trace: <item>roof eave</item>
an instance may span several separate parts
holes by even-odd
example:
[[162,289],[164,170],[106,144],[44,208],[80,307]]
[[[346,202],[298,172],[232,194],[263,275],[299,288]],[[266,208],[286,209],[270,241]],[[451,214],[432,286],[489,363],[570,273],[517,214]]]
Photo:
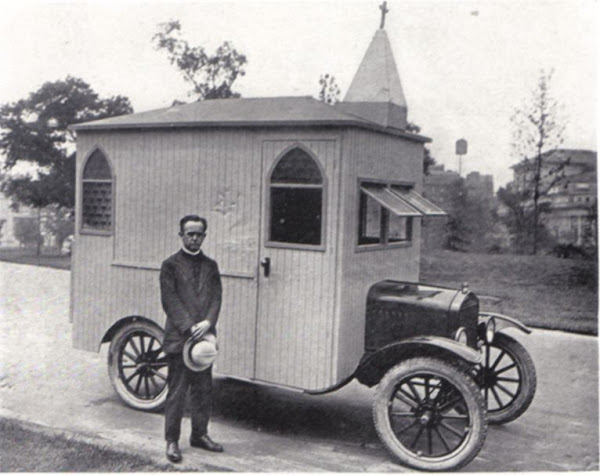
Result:
[[233,121],[221,122],[217,121],[209,122],[167,122],[145,123],[107,124],[81,124],[69,125],[69,129],[77,132],[82,131],[98,131],[121,130],[144,129],[166,129],[189,128],[237,128],[244,127],[248,128],[279,127],[355,127],[374,131],[405,138],[416,142],[425,143],[431,142],[430,138],[398,129],[381,126],[377,124],[358,120],[311,120],[309,121]]

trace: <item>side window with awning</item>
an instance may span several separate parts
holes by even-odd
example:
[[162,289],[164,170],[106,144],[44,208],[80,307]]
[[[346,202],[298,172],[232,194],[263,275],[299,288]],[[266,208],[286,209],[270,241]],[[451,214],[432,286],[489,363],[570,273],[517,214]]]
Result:
[[359,213],[358,246],[362,248],[379,248],[402,243],[411,243],[412,237],[413,219],[425,216],[446,216],[445,212],[413,190],[411,186],[389,183],[360,181],[359,185],[360,189]]

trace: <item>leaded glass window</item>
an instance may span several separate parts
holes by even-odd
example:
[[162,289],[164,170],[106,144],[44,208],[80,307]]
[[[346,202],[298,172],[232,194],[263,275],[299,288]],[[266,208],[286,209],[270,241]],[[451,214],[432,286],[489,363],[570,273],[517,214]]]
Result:
[[95,230],[108,232],[112,230],[113,218],[113,182],[111,169],[107,159],[101,151],[96,149],[89,157],[85,164],[82,177],[82,230]]

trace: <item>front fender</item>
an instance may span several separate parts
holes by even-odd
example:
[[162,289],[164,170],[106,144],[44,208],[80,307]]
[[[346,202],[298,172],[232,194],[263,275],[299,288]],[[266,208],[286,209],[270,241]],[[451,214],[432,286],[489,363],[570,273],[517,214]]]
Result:
[[516,328],[523,332],[527,334],[531,334],[532,330],[522,323],[514,318],[501,314],[489,312],[480,312],[478,316],[478,320],[479,324],[485,324],[490,317],[494,318],[496,322],[496,332],[506,328]]
[[473,365],[482,363],[482,355],[476,350],[448,338],[427,336],[419,336],[393,343],[381,348],[373,353],[365,354],[354,374],[358,381],[370,387],[378,383],[381,378],[390,368],[404,359],[415,356],[438,356],[445,360],[459,359]]

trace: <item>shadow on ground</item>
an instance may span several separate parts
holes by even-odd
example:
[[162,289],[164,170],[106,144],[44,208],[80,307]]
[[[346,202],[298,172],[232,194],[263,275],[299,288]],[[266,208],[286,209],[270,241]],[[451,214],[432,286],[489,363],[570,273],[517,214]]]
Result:
[[[363,445],[368,444],[380,444],[373,425],[370,400],[364,400],[371,394],[366,394],[358,400],[352,400],[344,397],[344,389],[328,395],[313,396],[294,391],[262,386],[226,378],[214,378],[213,418],[225,420],[228,424],[241,426],[245,428],[277,434],[323,439],[330,439]],[[369,393],[368,389],[364,387],[364,392]]]

